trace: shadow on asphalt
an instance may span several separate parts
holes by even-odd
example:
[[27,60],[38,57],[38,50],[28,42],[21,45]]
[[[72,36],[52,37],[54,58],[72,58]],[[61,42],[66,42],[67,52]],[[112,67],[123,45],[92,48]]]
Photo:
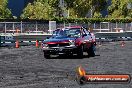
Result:
[[[91,58],[87,55],[84,55],[83,58],[78,58],[78,56],[76,55],[69,56],[65,55],[60,55],[58,56],[51,56],[51,58],[46,58],[49,59],[80,59]],[[97,56],[101,56],[99,55],[95,55],[95,57]]]
[[101,56],[99,55],[94,55],[97,56]]
[[46,58],[49,59],[81,59],[88,58],[88,56],[86,55],[83,56],[83,58],[79,58],[75,55],[71,56],[63,55],[57,55],[55,56],[51,56],[51,58]]

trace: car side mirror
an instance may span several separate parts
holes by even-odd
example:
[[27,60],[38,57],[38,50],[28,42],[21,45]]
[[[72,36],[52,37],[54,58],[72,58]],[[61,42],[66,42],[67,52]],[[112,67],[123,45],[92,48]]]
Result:
[[87,34],[83,34],[82,37],[88,36],[87,35]]

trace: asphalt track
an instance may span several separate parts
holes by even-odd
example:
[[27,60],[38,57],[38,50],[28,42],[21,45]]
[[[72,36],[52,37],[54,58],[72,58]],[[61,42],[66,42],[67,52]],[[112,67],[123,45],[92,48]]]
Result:
[[86,70],[88,74],[130,74],[132,77],[132,43],[130,40],[129,42],[125,42],[125,46],[123,48],[120,43],[121,42],[116,42],[104,43],[100,45],[97,45],[96,53],[96,57],[87,57],[86,53],[83,59],[77,59],[77,57],[76,56],[72,57],[65,57],[67,56],[59,57],[54,57],[53,55],[52,59],[46,59],[43,57],[43,53],[41,49],[42,48],[37,48],[34,46],[21,46],[20,48],[6,47],[0,47],[0,88],[132,88],[132,82],[131,82],[127,84],[102,84],[98,83],[94,84],[88,84],[80,86],[75,80],[75,76],[76,72],[75,71],[77,67],[81,65]]

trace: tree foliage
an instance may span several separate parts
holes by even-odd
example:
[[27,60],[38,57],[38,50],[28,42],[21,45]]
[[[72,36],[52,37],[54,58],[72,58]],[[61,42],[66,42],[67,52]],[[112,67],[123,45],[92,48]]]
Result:
[[27,6],[23,11],[23,15],[22,13],[21,18],[39,19],[48,19],[54,17],[64,17],[64,13],[67,13],[67,15],[69,10],[69,17],[88,17],[86,16],[88,12],[92,10],[92,17],[101,17],[101,13],[100,13],[104,8],[105,10],[105,5],[107,4],[107,0],[64,0],[65,3],[63,7],[60,6],[60,0],[36,0],[35,2],[31,4],[31,3],[27,5]]
[[94,23],[98,22],[96,23],[101,22],[108,22],[117,23],[115,22],[122,23],[128,23],[132,22],[132,18],[54,18],[51,20],[54,20],[58,22],[72,23]]
[[132,19],[132,9],[128,9],[127,7],[129,3],[132,3],[132,0],[112,0],[112,4],[110,5],[108,9],[109,13],[109,17],[116,18],[122,18],[131,17]]
[[8,1],[6,0],[0,0],[0,19],[7,19],[12,17],[11,11],[7,8],[7,5]]
[[22,13],[21,18],[26,19],[26,18],[33,19],[48,19],[56,17],[64,17],[64,15],[65,11],[68,15],[68,13],[70,14],[66,17],[73,18],[83,18],[87,17],[98,18],[102,17],[102,13],[100,12],[108,7],[108,9],[109,14],[108,17],[117,18],[132,18],[132,9],[128,9],[127,7],[128,3],[132,3],[132,0],[111,0],[111,4],[112,3],[109,7],[108,6],[108,0],[64,0],[64,6],[60,6],[60,0],[36,0],[32,3],[29,3],[25,9],[23,11],[23,15]]
[[88,12],[91,12],[92,17],[97,17],[96,14],[97,16],[96,12],[97,14],[98,12],[98,17],[100,17],[101,17],[100,13],[101,14],[100,12],[105,9],[105,8],[107,5],[107,0],[65,0],[65,1],[67,4],[68,8],[72,8],[75,10],[73,11],[77,13],[75,14],[79,17],[88,17],[86,16]]
[[53,11],[54,13],[53,8],[53,7],[49,5],[49,4],[48,0],[37,0],[32,3],[29,3],[25,9],[23,10],[23,14],[21,16],[22,19],[28,19],[26,18],[31,19],[48,19],[52,17],[53,15]]
[[65,8],[61,8],[59,0],[49,0],[49,5],[54,8],[51,8],[54,10],[53,15],[53,17],[58,17],[56,16],[60,17],[63,17],[63,13],[65,10]]

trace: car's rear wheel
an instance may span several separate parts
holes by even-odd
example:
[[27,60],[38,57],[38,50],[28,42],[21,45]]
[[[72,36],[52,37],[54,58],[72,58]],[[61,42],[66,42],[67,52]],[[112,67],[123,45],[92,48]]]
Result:
[[78,47],[77,54],[78,59],[79,58],[83,58],[83,46],[81,45],[82,46]]
[[95,51],[94,53],[95,49],[95,45],[91,45],[91,46],[87,51],[89,57],[94,57],[95,55]]

